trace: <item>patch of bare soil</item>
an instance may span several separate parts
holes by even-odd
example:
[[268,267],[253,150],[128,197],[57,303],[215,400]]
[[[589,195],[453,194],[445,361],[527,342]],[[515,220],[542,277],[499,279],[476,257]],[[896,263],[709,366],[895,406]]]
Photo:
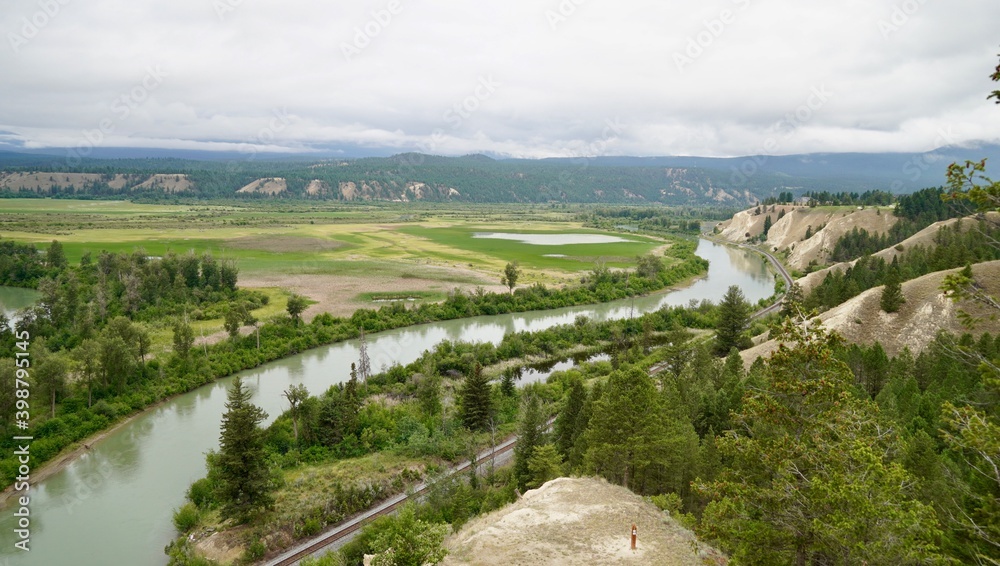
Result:
[[106,182],[111,189],[121,189],[129,182],[135,182],[134,177],[118,174],[111,176],[89,173],[37,172],[18,172],[8,173],[0,172],[0,188],[7,189],[13,192],[28,191],[49,193],[53,187],[70,188],[81,190],[92,184]]
[[[951,219],[934,223],[913,235],[897,245],[882,250],[872,255],[890,263],[897,256],[916,246],[934,247],[934,237],[942,227],[951,226],[959,222],[959,219]],[[857,260],[848,262],[842,262],[821,270],[816,271],[796,280],[804,292],[808,292],[823,281],[827,275],[833,271],[843,272],[855,264]],[[978,221],[974,216],[961,219],[963,232],[972,229],[976,226]],[[1000,213],[989,213],[988,217],[992,222],[1000,221]]]
[[[449,552],[442,565],[516,566],[598,564],[688,565],[725,564],[725,558],[721,553],[699,542],[693,533],[682,527],[655,506],[627,489],[593,478],[560,478],[548,482],[538,489],[529,491],[517,502],[473,520],[456,533],[447,538],[444,543]],[[637,528],[637,549],[630,550],[630,529],[634,523]]]
[[306,194],[312,196],[325,195],[329,193],[331,189],[328,183],[324,181],[314,179],[310,181],[305,190]]
[[134,187],[133,190],[137,190],[149,188],[162,190],[168,193],[176,193],[191,190],[194,186],[186,174],[155,174],[142,183]]
[[[804,269],[814,260],[822,264],[827,261],[830,253],[839,238],[856,227],[866,230],[870,233],[884,233],[899,220],[888,209],[868,208],[863,209],[851,208],[830,209],[790,205],[775,205],[761,208],[761,214],[756,214],[757,207],[739,212],[730,219],[718,225],[721,237],[734,242],[744,242],[761,234],[767,217],[770,216],[772,223],[766,242],[767,247],[773,251],[791,251],[785,264],[792,269]],[[807,231],[811,237],[806,238]]]
[[237,193],[261,193],[271,195],[282,193],[287,190],[287,184],[285,178],[262,178],[254,181],[238,189]]
[[[786,261],[787,266],[793,269],[804,269],[814,260],[821,264],[826,263],[837,241],[843,236],[855,228],[863,229],[872,234],[883,234],[899,220],[890,211],[870,208],[863,210],[852,210],[827,214],[820,222],[812,226],[815,233],[808,239],[799,242],[789,243],[786,248],[792,250]],[[799,220],[804,237],[805,229],[801,224],[808,220]],[[825,224],[822,230],[818,230],[821,224]]]
[[[972,332],[975,336],[986,332],[997,333],[1000,329],[1000,320],[990,320],[989,315],[997,314],[986,306],[970,301],[954,302],[939,290],[945,276],[960,270],[954,269],[934,273],[903,283],[902,289],[906,301],[897,313],[885,313],[879,308],[883,286],[874,288],[818,316],[826,329],[838,331],[848,342],[869,345],[879,341],[889,356],[895,356],[907,346],[914,353],[921,351],[931,343],[939,330],[960,334],[966,332],[958,317],[959,310],[984,319]],[[976,281],[995,297],[1000,293],[1000,260],[973,265],[973,271]],[[756,357],[769,355],[778,348],[776,340],[769,340],[740,353],[748,366]]]
[[337,249],[343,247],[345,243],[334,240],[319,238],[300,237],[284,235],[261,235],[257,236],[247,236],[228,240],[224,243],[229,247],[282,253],[295,252],[302,252],[325,251]]
[[196,554],[220,564],[232,564],[243,555],[245,550],[241,541],[244,528],[237,527],[219,532],[201,532],[189,535],[190,539],[194,544]]
[[[305,296],[318,303],[309,306],[303,315],[308,320],[323,312],[336,316],[350,316],[358,308],[376,308],[381,304],[357,298],[359,294],[372,292],[403,293],[418,291],[448,292],[456,288],[469,292],[480,286],[489,291],[502,292],[507,288],[494,283],[469,284],[438,279],[420,278],[406,278],[389,275],[373,274],[369,276],[358,276],[315,274],[241,274],[240,287],[280,287]],[[481,277],[479,273],[458,269],[441,270],[463,277]]]

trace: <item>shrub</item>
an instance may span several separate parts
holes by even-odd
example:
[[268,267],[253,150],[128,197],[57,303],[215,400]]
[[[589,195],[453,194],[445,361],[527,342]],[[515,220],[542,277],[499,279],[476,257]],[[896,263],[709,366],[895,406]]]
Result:
[[180,533],[186,533],[196,526],[200,518],[200,513],[198,507],[193,503],[186,503],[174,512],[173,517],[173,521],[176,528]]

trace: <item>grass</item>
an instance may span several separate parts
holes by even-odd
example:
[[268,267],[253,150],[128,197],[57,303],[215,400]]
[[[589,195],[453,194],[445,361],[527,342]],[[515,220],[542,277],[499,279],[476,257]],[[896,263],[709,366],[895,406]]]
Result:
[[[140,250],[153,257],[169,253],[209,253],[235,262],[243,274],[316,274],[433,279],[461,283],[481,283],[483,279],[497,281],[505,264],[516,259],[525,271],[523,282],[567,282],[599,261],[610,267],[631,267],[635,257],[663,244],[656,239],[630,234],[629,242],[551,246],[528,245],[517,241],[472,238],[474,231],[496,231],[526,233],[607,233],[582,227],[570,214],[519,206],[491,207],[411,205],[413,207],[266,202],[258,203],[160,205],[113,201],[54,199],[9,199],[0,201],[0,230],[5,238],[36,243],[44,249],[54,238],[63,243],[69,261],[77,262],[86,252],[95,255],[102,250],[130,253]],[[399,222],[403,218],[419,218],[420,222]],[[562,254],[568,257],[544,257],[548,254]]]
[[[256,289],[266,294],[269,300],[268,304],[251,312],[255,318],[263,323],[268,320],[280,316],[285,316],[288,292],[275,286]],[[147,324],[150,333],[151,351],[153,355],[165,354],[173,350],[173,320],[158,322]],[[224,330],[224,321],[221,317],[217,319],[197,320],[191,320],[190,324],[196,338],[207,337]]]
[[[501,269],[507,262],[516,260],[522,268],[573,272],[591,269],[597,261],[604,261],[605,265],[612,267],[625,267],[634,265],[634,256],[646,254],[663,243],[644,236],[627,235],[628,242],[592,244],[538,245],[523,243],[519,241],[473,237],[473,233],[494,231],[524,234],[550,234],[565,233],[608,234],[601,231],[562,224],[547,226],[545,230],[525,229],[519,224],[492,223],[488,225],[465,225],[436,227],[416,226],[406,226],[397,231],[427,241],[419,246],[432,257],[453,262],[488,263],[494,270]],[[566,257],[551,257],[555,253]]]

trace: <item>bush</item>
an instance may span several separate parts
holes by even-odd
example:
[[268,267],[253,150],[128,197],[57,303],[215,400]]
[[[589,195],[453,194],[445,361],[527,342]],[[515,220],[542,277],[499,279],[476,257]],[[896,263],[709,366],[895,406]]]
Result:
[[198,480],[191,484],[187,493],[187,498],[196,506],[201,509],[206,509],[211,507],[215,501],[215,488],[214,484],[209,478],[205,477]]
[[247,548],[243,557],[245,562],[250,563],[258,560],[264,556],[267,550],[266,546],[262,540],[258,539],[252,542]]
[[200,518],[200,513],[198,507],[193,503],[187,503],[173,513],[173,521],[176,528],[180,533],[186,533],[192,529],[197,525]]
[[106,401],[102,399],[95,403],[91,409],[92,412],[98,415],[102,415],[110,419],[114,419],[117,415],[116,408]]

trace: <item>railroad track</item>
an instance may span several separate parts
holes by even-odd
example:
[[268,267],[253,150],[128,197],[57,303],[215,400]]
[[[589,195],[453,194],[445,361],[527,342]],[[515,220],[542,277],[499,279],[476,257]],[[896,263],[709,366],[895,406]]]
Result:
[[[757,311],[750,316],[751,320],[765,316],[779,310],[783,305],[784,298],[794,281],[783,265],[770,253],[745,244],[735,244],[740,247],[760,253],[766,257],[785,281],[786,287],[786,293],[779,299],[772,304]],[[660,363],[650,367],[648,371],[651,375],[655,375],[664,369],[666,363]],[[731,242],[723,242],[721,243],[732,244]]]
[[[411,492],[397,495],[337,526],[325,533],[307,541],[263,563],[266,566],[290,566],[311,555],[325,548],[347,542],[365,525],[375,518],[393,513],[408,501],[419,498],[432,486],[424,481]],[[513,450],[517,442],[517,436],[511,436],[492,449],[481,452],[475,460],[477,466],[483,465],[485,461],[508,453]],[[473,465],[472,461],[464,461],[450,470],[448,476],[466,471]],[[547,427],[551,427],[555,419],[548,420]]]

